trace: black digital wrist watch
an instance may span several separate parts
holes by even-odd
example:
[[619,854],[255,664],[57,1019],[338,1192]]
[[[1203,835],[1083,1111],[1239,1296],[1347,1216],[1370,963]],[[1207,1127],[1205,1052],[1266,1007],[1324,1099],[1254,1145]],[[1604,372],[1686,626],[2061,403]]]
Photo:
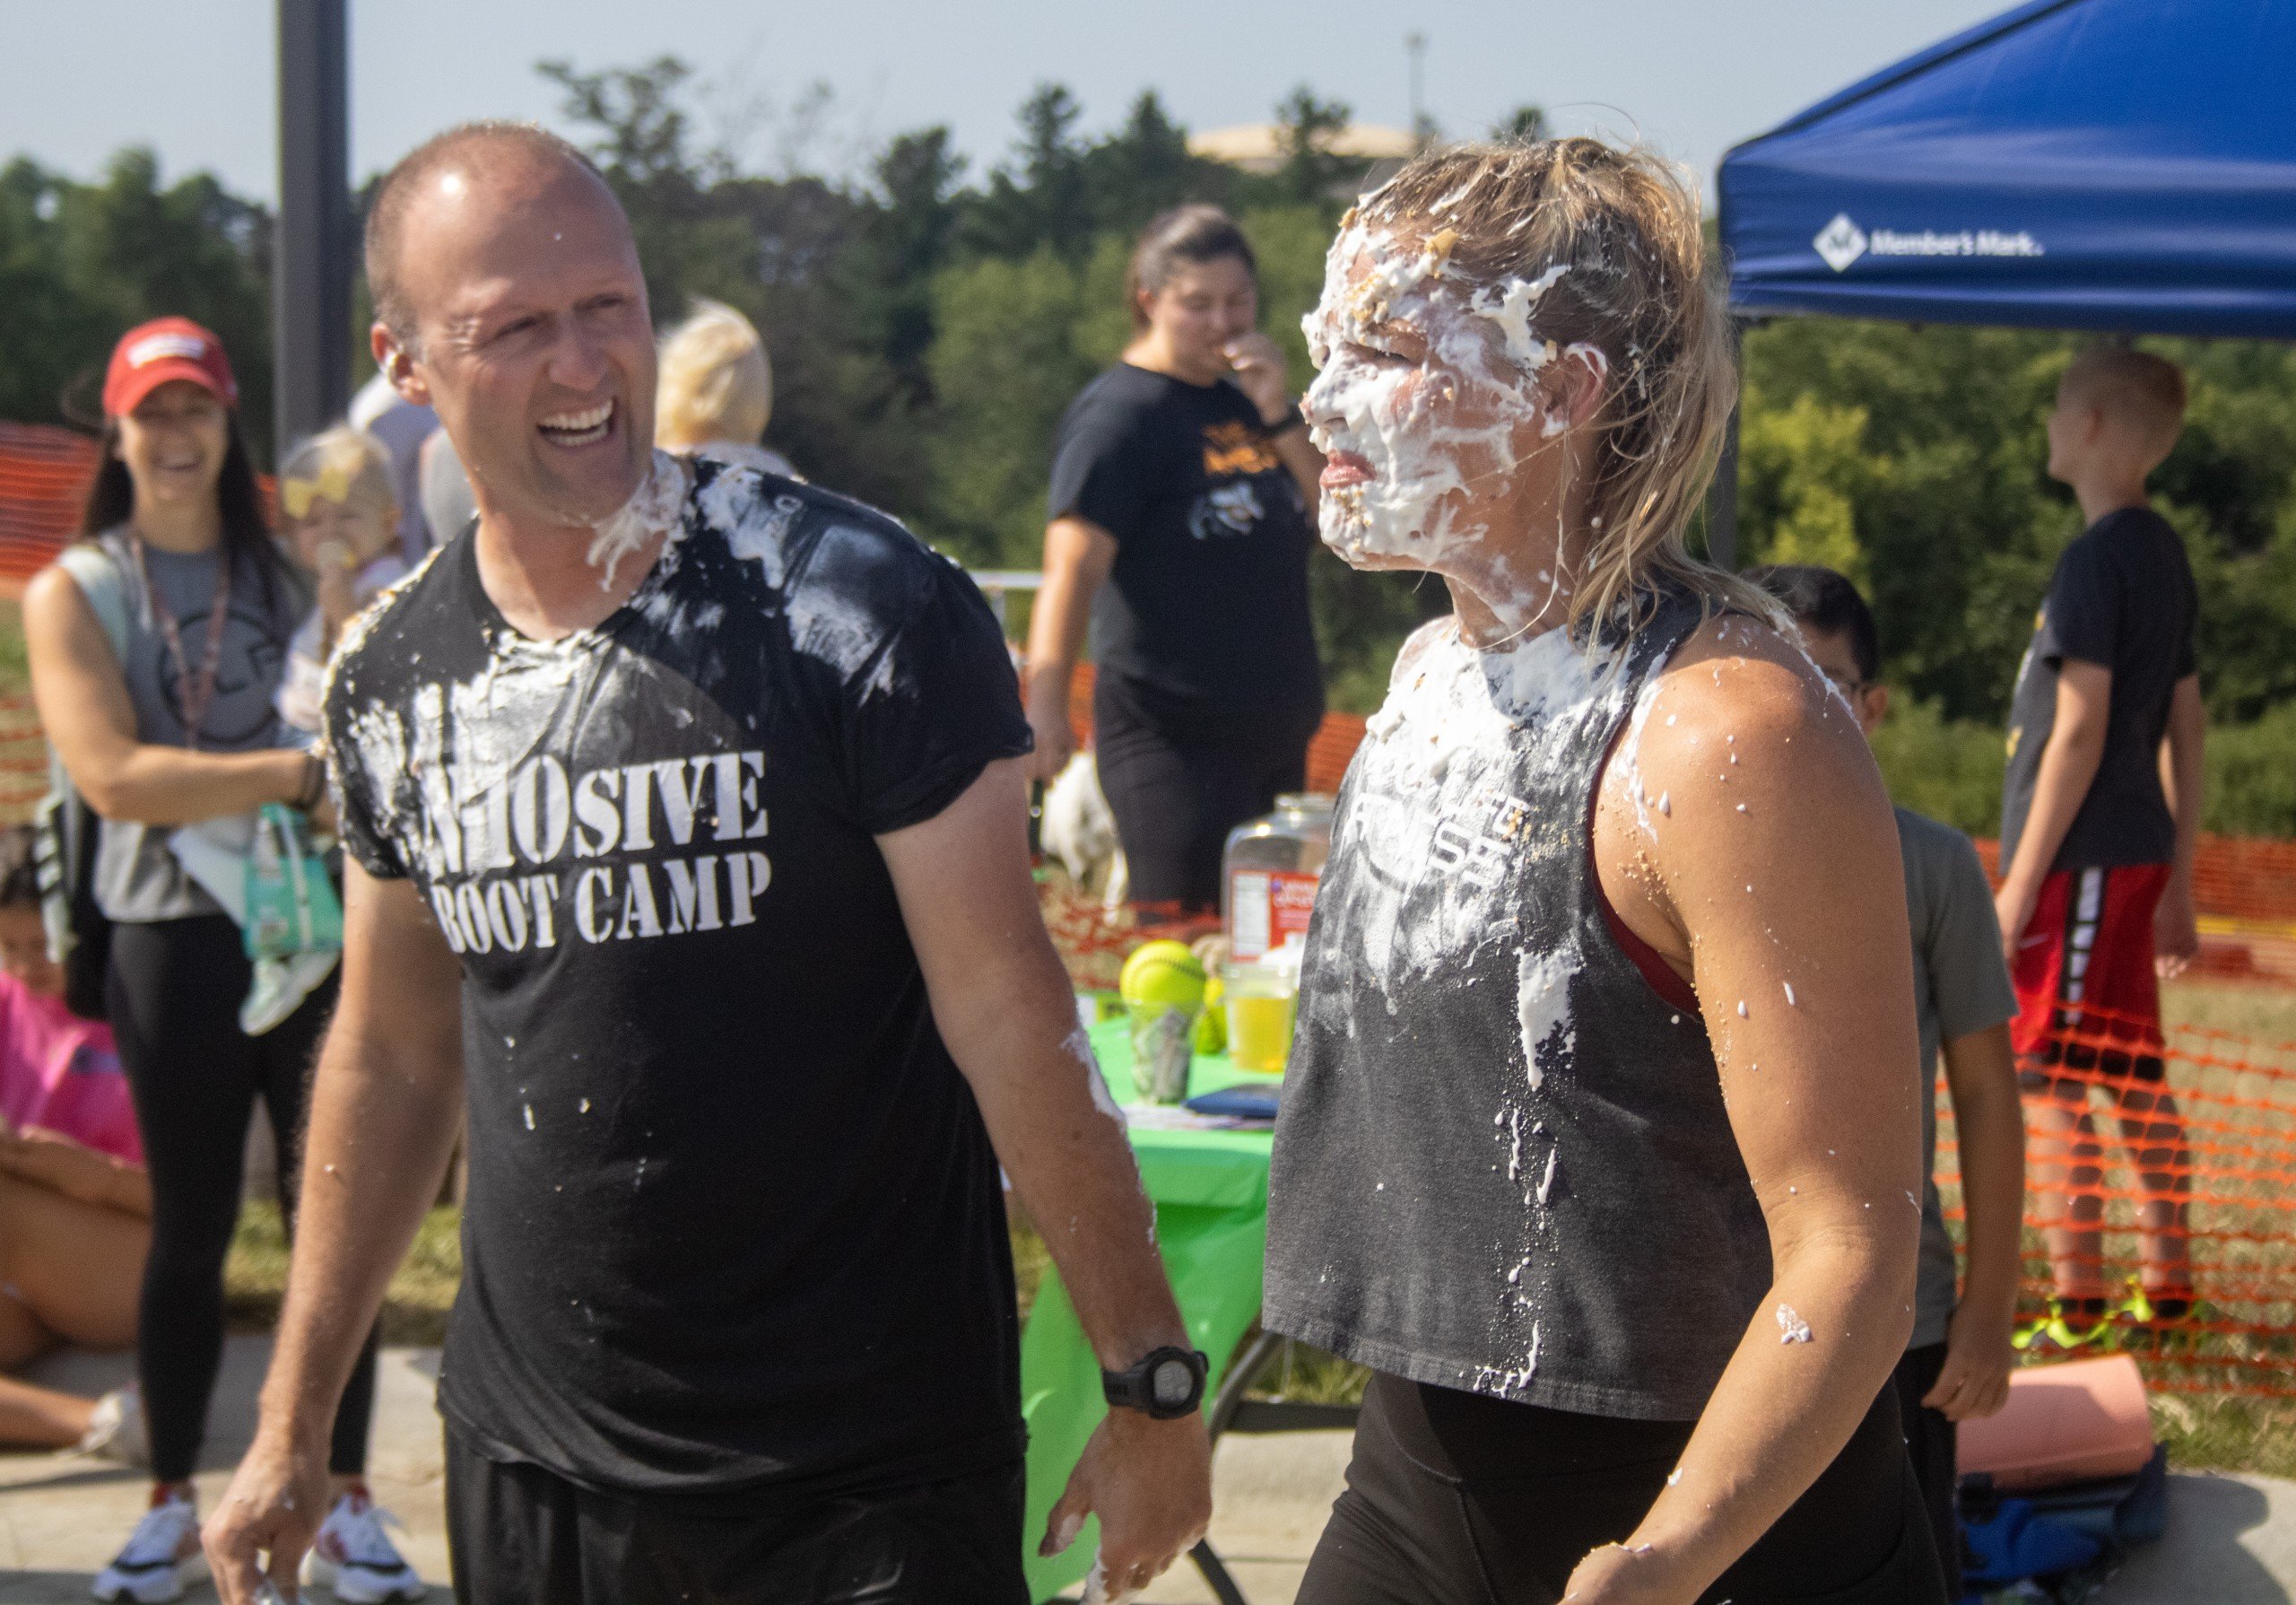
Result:
[[1194,1413],[1201,1407],[1208,1374],[1208,1360],[1202,1352],[1168,1346],[1155,1348],[1126,1371],[1102,1371],[1103,1392],[1109,1406],[1136,1409],[1156,1419],[1174,1419]]

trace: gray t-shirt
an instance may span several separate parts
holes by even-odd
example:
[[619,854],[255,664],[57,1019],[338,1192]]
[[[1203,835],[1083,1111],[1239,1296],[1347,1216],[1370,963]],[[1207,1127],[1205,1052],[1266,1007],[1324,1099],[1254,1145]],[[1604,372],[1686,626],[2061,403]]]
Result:
[[[189,746],[180,718],[181,669],[167,649],[152,606],[162,606],[174,617],[191,674],[196,675],[206,651],[220,559],[218,554],[179,554],[146,547],[145,564],[155,597],[148,598],[125,533],[115,529],[98,538],[121,573],[129,630],[124,676],[140,741],[153,745]],[[243,558],[235,565],[213,695],[202,720],[197,746],[209,752],[252,751],[290,745],[273,702],[285,665],[287,648],[310,598],[282,563],[267,589],[252,562]],[[141,923],[222,912],[218,904],[185,873],[166,843],[174,827],[106,819],[100,834],[93,886],[100,907],[115,922]]]
[[[1926,1086],[1935,1079],[1942,1043],[2002,1024],[2015,1016],[2016,1001],[2004,958],[1991,891],[1976,851],[1965,834],[1901,807],[1896,809],[1911,929],[1920,1052]],[[1923,1103],[1924,1191],[1915,1324],[1909,1348],[1944,1343],[1956,1299],[1956,1260],[1935,1179],[1935,1109],[1934,1096]]]

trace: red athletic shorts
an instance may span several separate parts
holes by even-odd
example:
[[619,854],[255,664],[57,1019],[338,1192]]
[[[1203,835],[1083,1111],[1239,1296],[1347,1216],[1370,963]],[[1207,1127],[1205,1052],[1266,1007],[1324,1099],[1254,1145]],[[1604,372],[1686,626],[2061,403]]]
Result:
[[2045,879],[2034,913],[2018,946],[2012,974],[2020,1010],[2011,1030],[2029,1088],[2046,1081],[2039,1069],[2056,1065],[2155,1082],[2162,1077],[2159,991],[2154,964],[2153,914],[2171,873],[2169,864],[2148,864],[2056,871]]

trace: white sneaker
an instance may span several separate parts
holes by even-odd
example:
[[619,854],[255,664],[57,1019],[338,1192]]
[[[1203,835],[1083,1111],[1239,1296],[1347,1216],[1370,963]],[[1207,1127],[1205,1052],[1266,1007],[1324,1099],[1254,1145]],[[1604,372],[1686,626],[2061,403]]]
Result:
[[146,1513],[118,1555],[98,1574],[91,1590],[94,1599],[108,1601],[131,1600],[141,1605],[156,1605],[182,1597],[187,1583],[207,1575],[200,1544],[197,1516],[192,1502],[178,1494],[153,1506]]
[[96,1401],[90,1426],[72,1452],[105,1458],[133,1467],[149,1467],[150,1451],[146,1425],[138,1388],[132,1384],[106,1393]]
[[355,1605],[378,1605],[392,1600],[420,1601],[430,1592],[415,1570],[402,1558],[386,1533],[386,1526],[399,1526],[396,1519],[360,1494],[344,1494],[335,1503],[304,1559],[300,1579],[305,1585],[329,1584],[336,1599]]

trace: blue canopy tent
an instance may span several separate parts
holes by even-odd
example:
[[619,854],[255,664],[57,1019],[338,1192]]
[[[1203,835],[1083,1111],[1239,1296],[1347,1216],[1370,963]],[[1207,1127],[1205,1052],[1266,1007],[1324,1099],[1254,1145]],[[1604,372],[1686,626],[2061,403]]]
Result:
[[[2034,0],[1879,72],[1726,153],[1717,180],[1733,312],[1746,318],[1788,313],[2196,336],[2296,338],[2296,4],[2287,0]],[[1725,478],[1713,545],[1725,560],[1735,554],[1735,483]]]

